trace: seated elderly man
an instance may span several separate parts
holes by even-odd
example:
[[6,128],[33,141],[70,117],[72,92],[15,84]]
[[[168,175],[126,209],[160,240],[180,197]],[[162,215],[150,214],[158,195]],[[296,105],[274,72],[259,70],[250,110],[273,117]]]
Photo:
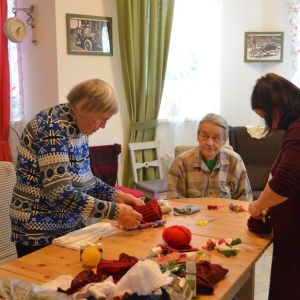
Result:
[[199,123],[197,133],[198,147],[181,154],[175,159],[170,168],[168,174],[168,184],[167,199],[187,198],[198,197],[209,197],[233,199],[247,201],[252,201],[252,192],[245,166],[239,154],[233,151],[223,147],[228,137],[229,127],[226,121],[222,116],[211,113],[204,116]]

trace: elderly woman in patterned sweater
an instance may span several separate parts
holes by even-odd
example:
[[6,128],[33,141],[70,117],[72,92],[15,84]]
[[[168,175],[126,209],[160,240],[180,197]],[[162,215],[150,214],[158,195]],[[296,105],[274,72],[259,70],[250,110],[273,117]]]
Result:
[[116,220],[125,227],[137,227],[142,219],[141,214],[134,210],[132,206],[143,204],[140,200],[129,194],[118,191],[94,176],[91,170],[89,156],[89,136],[101,128],[105,128],[106,123],[112,116],[118,112],[119,106],[113,89],[104,81],[97,79],[91,79],[78,84],[70,91],[67,97],[68,102],[41,111],[28,123],[22,134],[17,162],[17,180],[14,190],[10,210],[12,234],[12,240],[16,245],[18,257],[26,255],[51,243],[53,239],[85,226],[85,217]]

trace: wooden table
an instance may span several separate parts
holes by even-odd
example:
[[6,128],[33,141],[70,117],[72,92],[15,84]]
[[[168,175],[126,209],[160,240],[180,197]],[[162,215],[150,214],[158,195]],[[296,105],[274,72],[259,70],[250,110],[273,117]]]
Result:
[[[257,235],[250,232],[246,225],[249,214],[245,212],[234,213],[229,211],[229,203],[235,203],[247,209],[249,204],[241,201],[212,198],[190,199],[174,200],[168,202],[174,207],[183,207],[189,204],[196,204],[201,206],[201,211],[191,215],[175,216],[171,214],[164,215],[167,221],[166,227],[176,224],[180,224],[189,228],[193,235],[191,245],[200,249],[205,246],[209,238],[241,238],[243,243],[251,247],[253,251],[240,252],[237,256],[225,257],[223,253],[213,250],[210,262],[219,264],[230,270],[225,278],[215,285],[214,295],[206,296],[200,295],[201,300],[232,299],[234,295],[238,294],[241,300],[254,299],[254,274],[256,262],[272,242],[272,235]],[[31,254],[1,266],[0,267],[0,278],[7,277],[24,279],[39,284],[50,281],[61,275],[69,274],[74,277],[84,268],[79,260],[79,251],[61,247],[55,245],[51,245]],[[150,249],[162,243],[162,233],[165,227],[158,227],[149,229],[127,231],[119,230],[115,235],[102,239],[105,259],[118,259],[120,252],[140,258],[148,257]],[[205,219],[218,219],[204,226],[197,226],[196,222]],[[207,210],[207,204],[219,205],[218,210]]]

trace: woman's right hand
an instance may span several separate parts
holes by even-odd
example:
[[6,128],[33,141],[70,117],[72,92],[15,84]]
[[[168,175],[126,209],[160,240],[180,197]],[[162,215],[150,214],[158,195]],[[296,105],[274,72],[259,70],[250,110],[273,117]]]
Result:
[[130,206],[125,204],[119,203],[119,214],[117,220],[121,226],[125,227],[126,228],[130,228],[134,229],[135,228],[139,225],[142,220],[142,215],[136,211]]

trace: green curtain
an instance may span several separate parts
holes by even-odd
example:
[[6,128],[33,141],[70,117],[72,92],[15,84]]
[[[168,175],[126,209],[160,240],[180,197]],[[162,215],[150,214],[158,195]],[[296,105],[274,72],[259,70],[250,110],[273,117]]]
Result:
[[[169,47],[175,0],[117,0],[117,10],[120,48],[122,69],[126,100],[131,122],[130,127],[129,143],[138,142],[151,141],[155,140],[156,131],[158,123],[157,119],[159,111],[165,76]],[[132,186],[132,181],[129,154],[125,158],[123,181],[124,186]],[[144,176],[143,180],[156,178],[155,172],[149,168],[147,174],[139,174],[139,177]],[[139,155],[153,155],[150,153],[142,153]]]

